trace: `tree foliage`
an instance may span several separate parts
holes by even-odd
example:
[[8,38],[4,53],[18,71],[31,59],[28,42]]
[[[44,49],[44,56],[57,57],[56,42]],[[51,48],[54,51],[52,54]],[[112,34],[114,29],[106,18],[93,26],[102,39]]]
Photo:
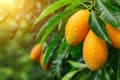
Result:
[[[61,80],[59,79],[66,80],[90,80],[88,79],[95,80],[120,80],[120,50],[118,50],[114,48],[111,46],[111,42],[108,36],[108,34],[106,30],[105,24],[108,23],[115,27],[115,28],[120,29],[120,13],[119,4],[120,4],[118,0],[117,1],[113,0],[77,0],[57,0],[52,4],[47,7],[38,17],[34,25],[41,21],[44,18],[50,14],[55,14],[51,16],[51,17],[42,27],[39,31],[36,37],[36,39],[40,40],[40,44],[47,43],[46,50],[45,48],[44,55],[45,53],[43,62],[45,64],[49,61],[53,62],[51,63],[50,74],[54,74],[51,76],[50,75],[50,79],[57,80]],[[79,45],[72,47],[68,45],[67,44],[64,35],[64,28],[66,23],[70,16],[79,10],[81,10],[82,9],[88,9],[91,13],[89,19],[89,25],[93,32],[100,38],[106,41],[106,42],[108,46],[109,54],[108,59],[105,65],[100,70],[96,71],[91,71],[87,68],[85,63],[84,62],[82,54],[82,49],[83,43],[82,41]],[[117,2],[117,5],[113,4]]]

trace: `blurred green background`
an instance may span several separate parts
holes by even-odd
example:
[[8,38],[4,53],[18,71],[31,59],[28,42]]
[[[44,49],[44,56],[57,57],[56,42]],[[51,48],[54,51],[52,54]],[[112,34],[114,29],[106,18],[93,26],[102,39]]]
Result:
[[33,47],[33,46],[38,42],[34,40],[38,30],[39,30],[42,25],[46,20],[42,20],[41,23],[37,24],[34,29],[31,28],[33,24],[37,17],[44,8],[52,2],[51,0],[0,0],[0,80],[45,80],[48,78],[45,76],[46,72],[44,71],[42,71],[41,67],[39,64],[39,62],[32,62],[30,59],[30,52]]

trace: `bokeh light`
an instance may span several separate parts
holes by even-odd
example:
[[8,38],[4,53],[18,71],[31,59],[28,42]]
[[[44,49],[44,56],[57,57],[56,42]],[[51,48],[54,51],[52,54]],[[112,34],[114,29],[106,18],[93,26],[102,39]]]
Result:
[[[39,64],[35,65],[30,61],[30,57],[29,57],[31,49],[36,43],[38,41],[34,41],[36,33],[40,28],[41,24],[42,24],[46,21],[43,21],[40,23],[36,25],[34,29],[31,28],[36,19],[42,10],[48,5],[49,5],[51,0],[0,0],[0,64],[0,80],[38,80],[40,79],[40,75],[38,74],[42,74],[41,76],[42,78],[43,74],[40,68],[40,66]],[[34,73],[36,74],[33,74]],[[36,75],[37,74],[39,75]]]

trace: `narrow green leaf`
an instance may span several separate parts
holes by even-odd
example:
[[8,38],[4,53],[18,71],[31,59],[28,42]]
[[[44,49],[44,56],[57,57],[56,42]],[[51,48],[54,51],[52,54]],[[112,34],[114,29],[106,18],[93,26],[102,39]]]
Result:
[[[114,74],[115,75],[112,74],[113,77],[114,75],[114,79],[117,79],[117,73],[118,69],[117,71],[118,67],[118,64],[117,66],[118,62],[118,54],[119,54],[118,50],[113,48],[114,47],[109,47],[108,52],[109,50],[108,61],[108,62]],[[114,54],[115,53],[117,54]],[[109,71],[109,73],[110,73],[110,72]]]
[[69,60],[68,63],[70,63],[70,65],[76,68],[84,69],[87,68],[87,65],[83,63],[73,61]]
[[120,0],[109,0],[111,3],[112,4],[116,7],[119,8],[120,6]]
[[58,50],[58,54],[59,56],[62,52],[65,47],[66,49],[68,45],[67,44],[65,38],[63,38],[63,39]]
[[61,36],[61,33],[60,33],[56,34],[56,35],[52,41],[50,43],[48,47],[45,52],[43,59],[43,65],[45,65],[49,59],[51,55],[53,50],[54,50],[55,46],[56,45],[58,41],[60,36]]
[[66,55],[68,48],[61,53],[63,54],[61,54],[55,58],[55,59],[52,63],[52,65],[56,65],[51,67],[58,69],[57,68],[59,67],[60,68],[62,64],[62,62]]
[[103,69],[101,69],[100,79],[102,80],[106,80],[106,76],[105,78],[106,74],[106,71],[104,67]]
[[109,79],[113,80],[115,79],[111,79],[111,76],[113,72],[112,73],[112,69],[109,70],[109,72],[106,68],[105,71],[105,76],[106,80],[111,80]]
[[90,80],[88,79],[93,80],[94,80],[98,79],[99,75],[99,71],[90,71],[90,69],[88,73],[86,73],[86,79],[84,80]]
[[[49,34],[52,30],[53,30],[60,20],[65,18],[71,15],[78,10],[74,10],[70,11],[63,11],[57,14],[47,21],[42,27],[38,33],[36,37],[37,38],[41,37],[46,31],[46,34],[45,37],[46,35],[45,39]],[[44,40],[41,41],[44,42],[45,38]],[[48,31],[48,32],[47,33],[47,31]]]
[[40,42],[42,44],[43,44],[48,36],[55,27],[56,26],[51,26],[53,27],[48,28],[46,32],[43,36]]
[[74,2],[64,10],[71,10],[75,8],[79,5],[81,5],[77,2]]
[[14,73],[15,71],[8,67],[8,68],[4,66],[5,67],[1,67],[0,65],[0,80],[8,80],[13,74],[14,76]]
[[64,76],[61,80],[69,80],[79,71],[77,70],[73,70],[75,71],[71,71]]
[[74,46],[70,46],[70,50],[69,50],[71,54],[72,57],[77,59],[78,57],[78,59],[82,58],[82,51],[83,45],[83,41],[78,45]]
[[105,21],[110,24],[116,28],[118,28],[119,30],[120,26],[120,9],[117,8],[110,4],[111,3],[107,0],[95,0],[95,7]]
[[58,57],[57,55],[56,57],[53,61],[51,65],[51,72],[57,73],[56,74],[60,79],[61,77],[61,72],[60,74],[61,70],[62,63],[68,50],[69,49],[67,49],[63,51],[62,54],[61,53]]
[[110,43],[110,41],[108,37],[107,31],[105,25],[105,23],[96,15],[94,11],[91,11],[91,13],[89,19],[89,24],[92,30],[97,36],[106,41]]
[[39,16],[36,20],[34,24],[34,25],[44,18],[51,13],[60,8],[64,6],[72,3],[75,2],[81,3],[81,2],[85,0],[60,0],[58,1],[57,1],[52,4],[45,9]]
[[118,56],[118,62],[117,75],[117,80],[120,80],[120,51],[119,49]]

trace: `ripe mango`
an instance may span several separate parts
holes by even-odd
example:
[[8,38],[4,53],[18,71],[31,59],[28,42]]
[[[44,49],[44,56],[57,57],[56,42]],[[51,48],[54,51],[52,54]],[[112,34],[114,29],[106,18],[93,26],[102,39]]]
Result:
[[107,59],[108,53],[108,49],[106,44],[105,41],[104,41],[95,35],[92,30],[90,30],[87,35],[84,41],[83,46],[83,57],[85,62],[90,70],[94,70],[92,71],[98,70],[104,65]]

